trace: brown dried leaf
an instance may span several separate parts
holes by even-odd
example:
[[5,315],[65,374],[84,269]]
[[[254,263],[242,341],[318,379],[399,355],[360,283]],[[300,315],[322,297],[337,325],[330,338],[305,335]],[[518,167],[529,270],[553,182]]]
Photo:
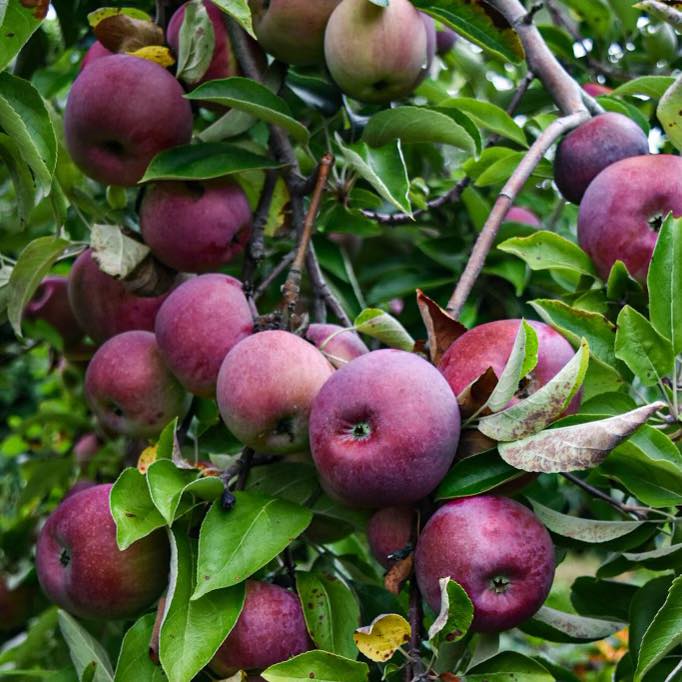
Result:
[[185,279],[187,279],[187,275],[181,275],[164,265],[150,254],[140,262],[130,274],[125,277],[122,281],[127,290],[140,297],[160,296]]
[[496,446],[497,442],[486,436],[476,429],[464,429],[461,435],[456,457],[458,461],[465,458],[477,455],[490,450]]
[[431,358],[432,362],[437,365],[450,345],[467,331],[466,327],[452,317],[434,301],[424,294],[421,290],[417,288],[417,303],[427,331]]
[[[464,390],[457,398],[460,409],[460,414],[463,419],[467,419],[475,414],[477,414],[486,403],[490,397],[498,383],[498,377],[490,366],[484,373]],[[478,414],[482,417],[492,412],[487,409]]]
[[117,14],[100,20],[93,30],[97,39],[109,50],[115,52],[132,52],[147,46],[164,45],[164,37],[163,30],[152,22],[131,17],[124,14]]
[[50,3],[49,0],[21,0],[21,5],[25,8],[30,9],[34,9],[33,16],[34,14],[35,19],[42,20],[46,18],[49,8]]
[[411,553],[406,557],[398,561],[390,567],[385,576],[384,581],[384,585],[385,589],[393,594],[399,594],[403,583],[409,578],[412,573],[414,560],[413,553]]

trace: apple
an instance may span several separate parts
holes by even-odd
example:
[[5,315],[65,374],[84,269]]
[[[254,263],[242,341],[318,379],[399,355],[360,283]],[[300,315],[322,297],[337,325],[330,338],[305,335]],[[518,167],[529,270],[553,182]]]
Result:
[[529,209],[518,206],[512,206],[509,210],[504,221],[510,222],[514,222],[527,225],[534,227],[541,227],[541,221],[535,213]]
[[389,556],[403,549],[410,543],[414,510],[409,507],[390,507],[376,511],[370,519],[367,528],[368,541],[372,555],[383,566],[387,568],[393,563]]
[[[442,358],[439,367],[454,392],[458,396],[490,368],[500,377],[510,356],[521,321],[517,319],[492,321],[475,327],[458,338],[448,349]],[[566,339],[549,326],[540,322],[528,321],[538,335],[538,361],[536,366],[523,382],[522,391],[524,397],[531,395],[551,380],[574,356],[574,350]],[[566,415],[576,412],[580,404],[580,393],[569,404]],[[519,401],[520,397],[513,397],[509,406]]]
[[73,486],[67,491],[62,499],[64,500],[68,498],[77,494],[82,491],[93,487],[97,485],[94,481],[87,479],[82,479],[75,482]]
[[597,97],[609,94],[614,91],[610,87],[597,83],[593,82],[589,82],[582,85],[582,89],[589,95],[593,97]]
[[554,162],[554,173],[556,185],[565,199],[576,204],[580,202],[590,184],[601,171],[621,159],[649,154],[648,138],[641,128],[629,118],[619,113],[609,112],[594,117],[568,134],[558,146]]
[[0,634],[5,635],[11,635],[23,626],[31,615],[34,599],[34,593],[31,587],[25,582],[10,589],[8,577],[0,573],[0,614],[2,617],[0,620]]
[[215,398],[218,373],[225,356],[235,345],[254,331],[251,311],[239,281],[232,277],[220,274],[206,274],[188,280],[172,292],[161,307],[156,319],[155,330],[157,342],[162,356],[167,365],[186,389],[196,395],[209,398]]
[[428,521],[419,538],[415,555],[415,570],[420,591],[431,608],[438,614],[441,599],[439,579],[449,577],[465,589],[474,606],[474,619],[470,630],[476,632],[493,633],[513,628],[534,615],[548,596],[555,572],[555,555],[550,535],[533,513],[516,501],[492,495],[456,499],[446,503]]
[[338,4],[340,0],[316,0],[312,3],[305,0],[248,0],[251,9],[255,34],[261,46],[276,59],[293,65],[304,66],[324,63],[324,37],[329,17]]
[[92,61],[79,75],[71,87],[64,115],[64,127],[66,146],[76,165],[89,177],[108,185],[134,186],[140,180],[153,157],[165,149],[190,142],[192,131],[192,114],[189,101],[183,97],[183,89],[177,80],[163,67],[149,60],[125,54],[118,54]]
[[435,39],[431,40],[424,16],[407,0],[392,0],[385,8],[364,0],[343,0],[333,12],[328,23],[324,41],[325,57],[330,74],[340,89],[353,98],[370,103],[386,103],[409,95],[424,76],[432,55],[429,50],[435,47]]
[[312,455],[324,488],[330,496],[351,507],[383,507],[408,505],[425,497],[439,484],[453,462],[460,434],[460,413],[455,396],[438,370],[419,356],[399,350],[385,349],[362,355],[335,372],[315,398],[310,417],[310,439]]
[[73,615],[83,618],[105,620],[134,617],[154,602],[167,585],[170,549],[164,530],[158,530],[136,542],[123,552],[116,545],[116,527],[110,511],[109,502],[111,483],[87,488],[64,500],[48,518],[39,535],[36,548],[36,565],[38,577],[44,592],[50,600]]
[[661,219],[671,212],[677,217],[682,216],[682,158],[671,155],[650,155],[625,159],[613,164],[600,173],[587,190],[580,206],[578,226],[578,240],[580,245],[592,258],[601,277],[606,280],[612,267],[617,259],[623,261],[632,275],[643,283],[646,279],[649,265],[657,239],[657,229]]
[[457,33],[449,27],[444,27],[436,31],[436,51],[439,56],[443,56],[452,50],[458,38]]
[[158,311],[168,294],[152,297],[141,297],[130,293],[122,282],[102,272],[93,257],[91,250],[87,249],[76,260],[69,275],[68,292],[69,300],[74,314],[80,326],[95,342],[100,343],[122,332],[139,329],[150,331],[154,329],[155,318]]
[[356,333],[350,330],[344,330],[342,326],[331,324],[314,323],[309,325],[306,334],[306,338],[325,353],[332,364],[339,366],[369,352],[368,348]]
[[86,466],[101,449],[101,444],[97,434],[91,432],[85,434],[78,439],[74,445],[73,450],[76,463],[81,467]]
[[116,54],[107,48],[101,43],[98,41],[94,41],[87,51],[81,63],[80,68],[82,71],[87,66],[96,60]]
[[183,418],[189,407],[189,400],[184,390],[165,364],[153,333],[142,331],[130,331],[113,337],[103,344],[94,355],[86,370],[84,390],[88,403],[104,428],[113,433],[138,438],[150,438],[158,435],[168,423],[176,417]]
[[332,366],[314,346],[294,334],[279,330],[269,330],[246,337],[230,350],[223,362],[218,376],[217,401],[223,420],[229,429],[241,442],[259,452],[274,454],[286,454],[295,453],[308,448],[308,419],[313,400],[333,371]]
[[65,349],[70,349],[74,347],[82,340],[84,333],[78,323],[70,304],[68,294],[68,279],[60,276],[49,276],[44,278],[24,310],[24,318],[31,320],[44,320],[62,336]]
[[220,647],[209,665],[213,672],[222,677],[228,677],[241,670],[253,672],[262,670],[272,665],[289,659],[314,647],[308,635],[302,609],[298,597],[287,589],[264,582],[249,580],[246,584],[246,595],[243,609],[233,629]]
[[245,248],[251,233],[252,215],[246,196],[239,185],[229,180],[215,180],[203,182],[161,182],[153,184],[146,189],[139,210],[142,236],[158,260],[174,270],[185,272],[206,272],[215,270],[228,263]]

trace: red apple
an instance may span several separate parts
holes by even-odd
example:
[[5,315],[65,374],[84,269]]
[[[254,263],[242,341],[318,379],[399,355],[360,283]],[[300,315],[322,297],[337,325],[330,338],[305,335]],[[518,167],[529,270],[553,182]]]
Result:
[[412,525],[414,510],[409,507],[390,507],[376,511],[371,517],[367,527],[368,542],[373,556],[382,566],[388,567],[393,563],[389,556],[405,548],[410,541],[412,533]]
[[513,206],[507,213],[505,220],[509,222],[514,222],[527,225],[534,227],[541,227],[541,221],[535,213],[529,209],[518,206]]
[[[357,334],[338,325],[315,323],[309,326],[305,337],[326,354],[334,366],[342,365],[370,351]],[[334,359],[338,358],[341,362]]]
[[95,61],[102,58],[114,55],[115,53],[111,51],[98,41],[94,41],[87,51],[81,63],[80,68],[82,70]]
[[607,95],[613,92],[612,88],[598,83],[589,82],[582,85],[583,90],[589,95],[593,97],[599,97],[597,96]]

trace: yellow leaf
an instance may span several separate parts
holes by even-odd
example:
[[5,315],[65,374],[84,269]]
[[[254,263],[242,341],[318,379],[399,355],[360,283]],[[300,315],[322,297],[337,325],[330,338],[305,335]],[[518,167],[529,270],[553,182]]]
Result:
[[134,56],[152,61],[164,67],[172,66],[175,62],[175,61],[168,47],[162,46],[155,45],[151,46],[146,46],[127,53]]
[[153,445],[148,447],[143,450],[138,459],[137,466],[138,471],[145,475],[149,467],[157,458],[157,445]]
[[91,27],[94,28],[103,20],[113,16],[123,15],[132,17],[132,18],[144,21],[151,21],[151,16],[144,11],[133,8],[107,7],[102,7],[88,14],[88,21]]
[[399,648],[409,641],[411,634],[411,626],[405,618],[397,614],[383,614],[374,619],[372,623],[368,626],[357,629],[354,634],[354,641],[359,651],[369,659],[376,662],[384,662],[390,659]]

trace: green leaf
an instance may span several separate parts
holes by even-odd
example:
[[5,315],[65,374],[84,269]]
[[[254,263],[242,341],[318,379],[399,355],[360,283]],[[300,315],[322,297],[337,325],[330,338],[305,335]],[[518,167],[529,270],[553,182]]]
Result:
[[641,643],[646,632],[653,621],[655,616],[666,601],[674,576],[668,575],[651,579],[639,589],[632,599],[629,610],[629,619],[630,623],[629,634],[629,643],[630,651],[635,662],[638,660]]
[[625,625],[621,622],[584,617],[543,606],[532,619],[521,626],[522,631],[537,637],[541,637],[549,641],[560,642],[587,642],[601,640],[617,632]]
[[554,678],[543,665],[536,661],[519,653],[508,651],[500,653],[468,670],[465,677],[466,682],[554,682]]
[[577,353],[551,381],[534,393],[503,411],[483,418],[479,422],[479,430],[485,435],[498,441],[515,441],[539,432],[561,415],[577,392],[582,384],[589,360],[589,347],[584,339]]
[[201,2],[190,2],[185,5],[185,11],[179,33],[178,56],[176,70],[176,78],[190,84],[195,84],[204,76],[212,60],[215,47],[215,34],[212,22],[205,5]]
[[501,443],[498,448],[501,457],[512,466],[525,471],[551,473],[555,473],[589,469],[601,463],[611,451],[651,417],[664,404],[655,403],[612,418],[577,425],[545,430],[528,438],[509,443]]
[[115,278],[125,278],[135,270],[150,253],[150,249],[144,244],[124,234],[119,226],[96,224],[92,226],[90,239],[93,257],[99,266],[100,270]]
[[218,178],[246,171],[272,169],[277,168],[281,165],[265,157],[253,153],[238,146],[221,142],[206,143],[178,146],[163,151],[153,158],[140,182],[155,180],[204,180]]
[[497,58],[516,63],[522,60],[524,56],[524,51],[518,36],[500,12],[489,4],[478,0],[414,0],[413,4],[418,8],[438,21],[448,26]]
[[312,464],[292,462],[283,462],[261,467],[252,468],[247,479],[246,489],[252,492],[269,497],[277,497],[296,504],[306,504],[318,488],[317,470]]
[[37,201],[37,191],[32,173],[22,154],[20,146],[9,136],[0,132],[0,161],[4,163],[15,190],[15,199],[20,225],[24,228]]
[[451,145],[462,149],[472,156],[476,154],[476,145],[471,135],[449,115],[429,108],[412,106],[401,106],[391,109],[386,109],[372,116],[364,130],[362,140],[373,147],[380,147],[399,138],[404,144],[411,143],[438,143]]
[[564,4],[572,8],[578,15],[584,19],[589,26],[591,30],[599,34],[608,34],[613,22],[613,16],[610,8],[605,0],[564,0]]
[[527,139],[524,132],[504,109],[492,103],[482,100],[465,97],[454,97],[439,103],[440,108],[454,107],[468,115],[477,125],[494,133],[512,140],[527,148]]
[[235,492],[236,504],[232,510],[223,510],[219,502],[214,503],[203,521],[200,532],[197,587],[191,599],[195,600],[214,590],[234,585],[245,580],[279,554],[299,535],[306,529],[312,519],[312,511],[280,499],[273,499],[247,492]]
[[465,637],[473,620],[474,614],[474,608],[470,598],[462,586],[450,577],[440,578],[441,601],[440,610],[438,615],[428,630],[428,639],[436,647],[446,642],[456,642]]
[[8,284],[9,295],[7,305],[7,312],[9,321],[18,337],[22,338],[21,320],[24,309],[35,293],[43,278],[70,243],[63,239],[46,236],[31,241],[20,254],[17,262],[11,273]]
[[113,671],[107,653],[100,643],[96,640],[69,614],[64,611],[60,610],[58,614],[60,630],[68,648],[72,662],[80,678],[83,674],[86,668],[94,662],[96,666],[92,679],[96,682],[113,682]]
[[571,602],[579,615],[629,622],[629,610],[631,601],[639,588],[635,585],[623,582],[603,580],[588,576],[584,576],[576,579],[571,587]]
[[110,492],[110,504],[111,512],[117,528],[117,543],[120,550],[124,550],[138,540],[150,534],[157,529],[163,527],[166,523],[163,517],[153,504],[144,475],[134,468],[127,468],[119,475]]
[[498,245],[499,250],[516,255],[522,259],[533,270],[553,270],[566,271],[596,278],[597,276],[594,265],[588,255],[576,244],[553,232],[543,230],[526,237],[513,237]]
[[252,18],[248,0],[212,0],[219,8],[239,23],[243,29],[247,31],[251,36],[255,38],[252,23]]
[[367,664],[322,651],[309,651],[281,663],[275,664],[260,674],[268,682],[309,682],[312,678],[317,682],[367,682],[369,671]]
[[336,141],[343,157],[356,173],[372,186],[379,195],[401,211],[411,215],[412,213],[409,197],[410,184],[400,142],[374,149],[362,142],[346,146],[337,134]]
[[50,191],[57,158],[57,143],[52,121],[45,102],[31,83],[3,71],[0,75],[0,126],[20,147],[24,159],[33,172],[39,194],[46,196]]
[[625,306],[618,315],[615,348],[616,357],[623,361],[640,380],[644,386],[654,386],[664,377],[673,375],[675,371],[675,359],[671,342],[659,334],[647,319],[634,309],[629,306]]
[[604,543],[622,537],[643,526],[643,522],[633,521],[605,521],[576,517],[562,514],[535,501],[530,500],[536,515],[545,526],[553,533],[586,543]]
[[209,102],[233,108],[247,113],[270,124],[279,126],[288,133],[297,141],[303,144],[307,143],[309,139],[309,134],[306,128],[293,115],[286,101],[258,82],[244,77],[232,77],[223,79],[209,81],[200,85],[185,95],[188,99]]
[[360,313],[355,319],[353,325],[356,331],[371,337],[377,339],[387,346],[411,352],[415,342],[399,321],[394,318],[382,310],[374,308],[367,308]]
[[149,613],[139,619],[126,633],[122,643],[114,677],[114,682],[135,682],[142,679],[146,682],[164,682],[168,679],[163,670],[152,662],[149,655],[149,650],[155,618],[155,613]]
[[213,657],[236,623],[243,607],[245,596],[245,583],[212,591],[198,599],[191,599],[196,579],[196,542],[188,538],[183,528],[170,532],[171,550],[171,564],[165,616],[160,630],[159,647],[159,656],[164,669],[172,682],[190,682]]
[[360,610],[355,597],[345,583],[331,575],[319,572],[304,573],[299,571],[296,576],[296,585],[303,609],[306,625],[312,639],[318,648],[353,660],[358,654],[353,638],[354,631],[360,625]]
[[43,21],[35,16],[36,8],[22,5],[21,0],[8,0],[4,7],[0,6],[0,37],[0,71],[4,70]]
[[682,148],[682,132],[681,128],[682,120],[682,84],[682,77],[678,77],[670,87],[664,93],[659,102],[656,113],[658,118],[662,125],[665,133],[672,144],[676,147],[679,152]]
[[670,588],[666,601],[657,613],[642,639],[635,676],[635,681],[640,682],[648,671],[665,656],[675,648],[682,643],[682,575],[674,580]]
[[649,292],[654,292],[650,299],[649,306],[651,323],[658,332],[672,342],[673,351],[677,354],[682,353],[682,220],[669,215],[664,221],[659,232],[657,242],[649,269],[647,283]]
[[657,100],[661,98],[666,91],[675,81],[675,77],[661,76],[643,76],[629,81],[621,85],[614,90],[612,94],[618,96],[631,95],[642,95]]

